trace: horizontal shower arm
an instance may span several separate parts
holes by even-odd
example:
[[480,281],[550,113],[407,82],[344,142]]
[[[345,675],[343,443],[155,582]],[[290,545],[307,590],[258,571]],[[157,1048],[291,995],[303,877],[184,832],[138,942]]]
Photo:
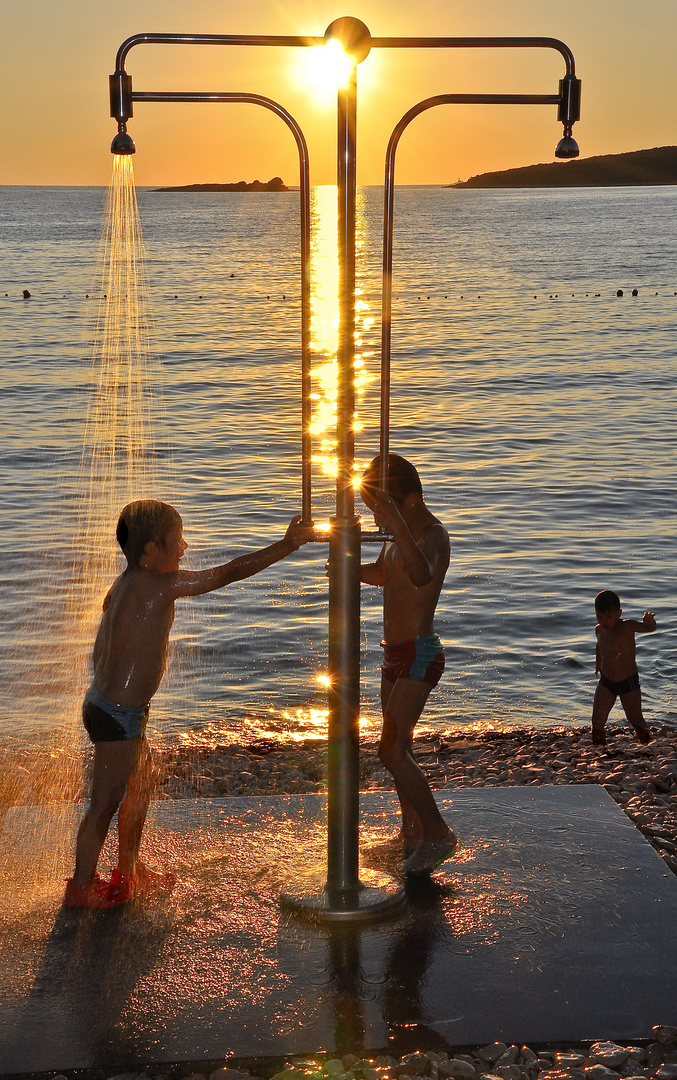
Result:
[[[469,49],[480,48],[548,48],[559,52],[565,61],[567,75],[575,75],[575,63],[573,54],[567,45],[558,39],[546,37],[442,37],[438,38],[424,37],[372,37],[370,41],[371,48]],[[325,45],[325,36],[253,35],[211,35],[146,33],[134,35],[123,42],[118,51],[116,61],[116,70],[122,73],[127,55],[132,48],[140,44],[238,46],[269,47],[313,47]]]
[[480,48],[548,48],[559,52],[565,61],[567,74],[575,75],[575,62],[573,54],[569,47],[559,39],[546,37],[390,37],[372,37],[370,41],[371,48],[417,48],[426,49],[465,48],[469,49]]
[[118,51],[116,59],[116,70],[123,71],[126,58],[131,49],[139,44],[238,46],[309,47],[325,45],[325,37],[274,35],[211,35],[152,33],[145,33],[131,36],[123,42]]

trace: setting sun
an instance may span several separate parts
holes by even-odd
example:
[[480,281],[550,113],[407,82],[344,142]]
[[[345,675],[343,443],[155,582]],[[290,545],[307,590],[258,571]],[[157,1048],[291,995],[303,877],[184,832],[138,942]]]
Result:
[[338,40],[332,39],[327,44],[300,50],[297,60],[301,68],[302,73],[301,78],[305,84],[309,84],[322,95],[329,97],[334,95],[338,89],[346,85],[353,66],[353,62]]

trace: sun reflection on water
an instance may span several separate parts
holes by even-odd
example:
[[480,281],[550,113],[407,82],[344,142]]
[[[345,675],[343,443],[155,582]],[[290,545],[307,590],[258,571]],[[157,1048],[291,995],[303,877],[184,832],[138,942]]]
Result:
[[[335,477],[337,473],[336,436],[338,371],[337,362],[339,318],[339,271],[337,241],[337,185],[317,186],[313,191],[312,216],[311,282],[311,347],[314,353],[312,371],[313,384],[311,433],[315,439],[313,461],[325,476]],[[364,426],[358,414],[366,388],[376,377],[369,370],[367,362],[375,353],[370,349],[369,332],[376,321],[361,288],[355,288],[355,341],[354,380],[356,396],[355,432],[361,432]],[[358,277],[362,249],[364,244],[364,218],[358,201],[356,235],[357,269]]]

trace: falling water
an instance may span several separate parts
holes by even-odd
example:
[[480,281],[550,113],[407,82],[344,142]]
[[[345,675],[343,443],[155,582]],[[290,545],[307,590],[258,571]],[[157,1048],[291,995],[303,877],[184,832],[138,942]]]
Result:
[[82,463],[83,502],[80,515],[80,534],[69,600],[77,622],[80,641],[77,651],[81,659],[91,643],[101,610],[101,599],[120,566],[115,539],[115,524],[122,505],[133,499],[151,497],[156,489],[155,459],[150,432],[157,384],[149,316],[149,291],[131,156],[113,155],[113,176],[107,203],[101,247],[101,282],[92,345],[92,393],[85,430]]
[[[132,499],[152,496],[156,489],[156,472],[150,422],[158,407],[156,367],[149,314],[148,285],[131,156],[114,156],[100,245],[96,308],[90,334],[89,401],[79,468],[77,506],[69,506],[65,483],[58,513],[73,515],[72,546],[54,570],[63,586],[52,602],[48,596],[34,596],[19,647],[24,658],[25,678],[16,678],[15,694],[28,734],[33,720],[44,719],[46,708],[52,720],[49,740],[30,741],[18,752],[9,747],[0,796],[0,804],[61,804],[56,814],[67,820],[72,816],[72,801],[82,792],[84,735],[80,719],[80,703],[89,679],[89,659],[105,593],[123,564],[115,544],[115,524],[121,507]],[[62,852],[42,852],[42,860],[60,861]]]

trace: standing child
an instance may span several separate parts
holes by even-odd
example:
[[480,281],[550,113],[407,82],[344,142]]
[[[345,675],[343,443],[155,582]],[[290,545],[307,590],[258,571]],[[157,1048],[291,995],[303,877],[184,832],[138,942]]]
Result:
[[[116,536],[128,563],[107,594],[93,650],[94,677],[83,704],[83,722],[95,747],[91,801],[77,835],[75,876],[68,880],[64,902],[69,907],[110,908],[140,893],[171,889],[176,881],[172,874],[160,875],[149,870],[138,858],[143,827],[152,789],[153,767],[145,732],[150,702],[164,674],[175,599],[204,594],[255,574],[293,552],[313,537],[311,527],[300,524],[300,517],[293,518],[283,539],[265,548],[237,558],[226,564],[201,571],[181,571],[178,566],[188,545],[182,536],[183,521],[173,506],[152,499],[132,502],[121,511]],[[119,859],[109,885],[96,874],[97,862],[112,819],[118,807]]]
[[449,534],[424,504],[420,479],[414,466],[398,455],[389,454],[387,494],[379,487],[380,455],[371,462],[361,480],[360,494],[378,523],[392,534],[394,543],[384,546],[376,562],[361,566],[361,581],[383,588],[384,662],[382,667],[381,696],[383,727],[378,757],[393,776],[402,812],[401,840],[405,851],[404,869],[411,875],[427,875],[453,855],[458,839],[442,817],[423,772],[413,758],[413,732],[430,693],[444,670],[444,652],[432,622],[450,558]]
[[627,719],[635,731],[639,742],[646,745],[652,736],[642,714],[640,684],[636,661],[635,634],[656,631],[656,622],[654,612],[648,611],[644,613],[642,622],[621,619],[622,611],[618,595],[610,590],[604,590],[595,597],[595,609],[598,622],[595,630],[597,639],[595,673],[600,675],[594,698],[592,720],[592,742],[603,746],[606,742],[605,727],[608,716],[618,695]]

